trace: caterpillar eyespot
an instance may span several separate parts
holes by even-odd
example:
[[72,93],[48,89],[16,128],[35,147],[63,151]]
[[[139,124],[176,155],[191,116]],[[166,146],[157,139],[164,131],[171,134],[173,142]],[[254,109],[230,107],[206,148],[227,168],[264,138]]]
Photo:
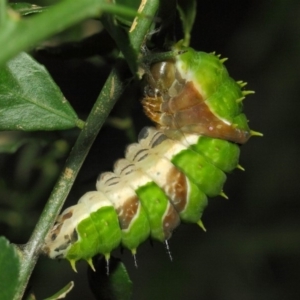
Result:
[[52,258],[67,258],[75,271],[75,262],[81,259],[85,260],[92,266],[92,257],[100,253],[108,259],[112,250],[121,245],[131,251],[134,256],[139,245],[150,236],[154,239],[163,242],[170,238],[174,229],[182,222],[197,223],[204,228],[201,219],[209,197],[224,195],[222,190],[226,177],[225,173],[240,167],[238,163],[240,151],[239,144],[245,143],[254,132],[249,129],[247,120],[242,111],[242,99],[250,92],[242,90],[244,83],[235,81],[229,76],[222,59],[211,53],[197,52],[191,48],[184,48],[179,43],[173,48],[182,52],[170,60],[156,63],[152,65],[147,75],[147,86],[145,90],[145,96],[142,101],[146,115],[157,124],[157,128],[149,127],[142,130],[139,135],[138,142],[128,146],[125,152],[125,158],[119,160],[115,163],[113,172],[107,172],[100,175],[96,183],[96,191],[89,191],[81,197],[77,204],[64,210],[47,236],[42,250]]

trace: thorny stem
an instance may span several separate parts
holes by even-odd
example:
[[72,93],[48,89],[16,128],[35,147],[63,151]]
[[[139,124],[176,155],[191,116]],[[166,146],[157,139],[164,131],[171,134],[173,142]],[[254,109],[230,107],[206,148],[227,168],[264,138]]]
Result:
[[[111,72],[101,92],[97,99],[87,120],[84,127],[80,133],[76,142],[67,160],[64,168],[54,188],[29,241],[24,248],[22,258],[20,275],[19,276],[19,285],[15,295],[14,300],[21,300],[25,290],[31,274],[37,261],[42,244],[47,233],[53,225],[56,218],[71,188],[87,154],[103,124],[112,108],[124,89],[123,74],[125,60],[119,60]],[[130,39],[133,49],[138,53],[153,19],[138,17],[130,32]],[[154,16],[159,6],[159,0],[141,0],[142,9],[139,11],[150,16]]]

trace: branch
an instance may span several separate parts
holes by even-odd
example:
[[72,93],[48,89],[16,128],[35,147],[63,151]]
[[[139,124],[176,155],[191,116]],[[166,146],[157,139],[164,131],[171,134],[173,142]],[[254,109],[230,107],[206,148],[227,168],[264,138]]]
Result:
[[[56,218],[61,209],[66,198],[71,188],[87,154],[103,124],[117,100],[124,90],[123,75],[124,65],[125,61],[121,58],[111,72],[102,90],[95,103],[82,131],[81,132],[66,162],[64,169],[53,190],[39,220],[29,241],[26,245],[24,249],[18,288],[15,295],[14,300],[20,300],[24,292],[33,269],[37,261],[41,246],[47,233],[53,225]],[[130,38],[133,42],[132,47],[138,52],[143,42],[145,36],[151,24],[152,20],[148,18],[136,17],[137,25],[130,31]],[[142,10],[143,14],[154,16],[158,8],[159,0],[143,0],[142,3],[144,6]]]

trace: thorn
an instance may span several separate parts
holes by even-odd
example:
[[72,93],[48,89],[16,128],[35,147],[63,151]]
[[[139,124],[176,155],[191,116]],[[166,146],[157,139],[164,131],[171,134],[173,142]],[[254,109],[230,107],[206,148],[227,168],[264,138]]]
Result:
[[107,272],[106,273],[108,277],[109,275],[109,267],[110,253],[104,255],[106,262],[106,266]]
[[245,170],[239,163],[236,168],[242,171],[246,171]]
[[224,198],[228,200],[229,199],[227,195],[222,191],[219,195]]
[[71,269],[72,267],[73,271],[77,273],[76,264],[76,260],[69,260],[69,261],[71,265]]
[[247,84],[247,82],[239,81],[237,81],[237,84],[241,87],[245,87]]
[[223,63],[227,61],[229,59],[227,58],[223,58],[219,60],[221,61],[219,62]]
[[136,255],[135,254],[133,255],[134,263],[135,267],[138,268],[137,259],[136,260]]
[[207,231],[201,219],[197,222],[197,223],[204,232],[206,232]]
[[236,99],[236,103],[241,103],[245,98],[246,97],[243,97]]
[[168,254],[171,261],[173,261],[173,260],[169,246],[168,242],[169,241],[165,240],[165,246]]
[[264,135],[261,133],[256,131],[250,130],[251,137],[252,136],[258,136],[262,137]]
[[89,265],[94,272],[96,272],[95,268],[93,264],[92,258],[90,258],[86,260]]
[[131,249],[131,252],[133,256],[134,262],[135,267],[138,268],[138,266],[136,256],[136,249]]
[[250,94],[255,94],[255,91],[251,90],[243,90],[242,93],[245,97],[246,96]]

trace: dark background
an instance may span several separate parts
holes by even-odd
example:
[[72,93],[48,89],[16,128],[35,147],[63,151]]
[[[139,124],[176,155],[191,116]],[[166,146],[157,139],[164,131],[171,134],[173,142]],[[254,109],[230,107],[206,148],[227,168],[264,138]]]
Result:
[[[236,171],[229,175],[224,190],[230,200],[218,197],[210,200],[203,218],[208,233],[203,232],[195,225],[180,225],[169,242],[173,258],[171,263],[163,244],[154,242],[153,247],[148,241],[138,248],[138,270],[134,266],[133,259],[127,251],[123,254],[118,250],[113,254],[124,261],[134,285],[134,299],[207,299],[217,300],[254,299],[258,300],[297,299],[300,293],[299,278],[300,257],[299,184],[299,160],[300,148],[299,137],[300,119],[299,115],[300,91],[300,4],[298,0],[270,1],[215,1],[198,1],[196,22],[192,34],[191,47],[208,52],[215,51],[230,59],[225,63],[233,79],[248,81],[248,88],[255,90],[256,94],[248,96],[245,101],[245,112],[250,122],[250,127],[265,134],[263,138],[253,137],[242,149],[240,162],[247,172]],[[98,94],[110,68],[109,63],[99,66],[91,61],[46,58],[36,53],[36,58],[46,65],[55,80],[81,117],[85,118]],[[123,131],[107,126],[101,132],[82,169],[68,200],[68,205],[76,203],[79,197],[89,189],[93,189],[99,171],[110,170],[115,159],[123,156],[124,147],[129,141]],[[75,289],[67,299],[93,299],[88,287],[85,263],[78,263],[78,274],[73,273],[67,261],[56,262],[42,256],[33,275],[31,284],[39,299],[50,295],[71,280],[75,280]],[[124,96],[134,100],[121,103],[113,111],[113,116],[121,116],[125,111],[131,114],[137,132],[150,122],[142,115],[138,94],[132,86]],[[27,228],[22,222],[20,228],[0,227],[13,242],[25,243],[49,194],[50,187],[42,197],[41,204],[27,213]],[[0,161],[2,167],[14,169],[13,157]],[[69,132],[65,140],[72,141],[78,132]],[[64,158],[57,161],[60,167]],[[13,156],[21,155],[22,149]]]

